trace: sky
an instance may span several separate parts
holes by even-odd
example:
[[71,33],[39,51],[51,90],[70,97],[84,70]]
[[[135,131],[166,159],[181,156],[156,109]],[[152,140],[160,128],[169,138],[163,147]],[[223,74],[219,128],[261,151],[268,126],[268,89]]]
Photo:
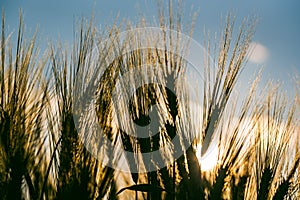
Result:
[[[251,58],[242,78],[247,77],[260,67],[264,67],[263,75],[264,80],[273,79],[273,80],[283,82],[286,90],[293,93],[292,79],[296,74],[300,74],[300,14],[299,10],[300,6],[300,1],[296,0],[234,0],[187,0],[183,2],[182,10],[187,23],[190,16],[191,9],[198,12],[193,38],[201,44],[203,41],[203,30],[220,31],[220,26],[222,22],[221,16],[225,17],[228,12],[235,14],[237,18],[237,25],[245,17],[251,15],[256,15],[259,19],[255,35],[253,39],[255,46],[254,54]],[[136,23],[142,14],[146,19],[153,20],[158,13],[157,5],[157,1],[143,0],[76,0],[69,1],[55,0],[0,0],[0,7],[4,8],[6,20],[7,30],[16,34],[19,14],[19,8],[23,10],[26,33],[33,33],[38,26],[41,48],[45,47],[49,41],[56,41],[59,39],[66,43],[71,44],[73,40],[73,32],[76,25],[76,21],[82,17],[91,17],[93,12],[95,17],[96,26],[103,26],[112,24],[117,15],[121,19],[126,18],[131,20]]]

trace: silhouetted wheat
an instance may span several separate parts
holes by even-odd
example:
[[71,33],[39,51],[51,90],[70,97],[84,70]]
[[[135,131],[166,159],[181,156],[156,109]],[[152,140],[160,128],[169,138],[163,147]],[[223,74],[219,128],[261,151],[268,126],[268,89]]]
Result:
[[[6,36],[5,19],[3,11],[2,20],[0,76],[0,199],[183,199],[297,199],[300,195],[299,113],[300,103],[299,90],[295,97],[295,101],[289,101],[278,88],[269,84],[265,90],[259,90],[259,77],[253,81],[248,94],[235,90],[240,75],[247,62],[250,44],[256,21],[250,18],[244,21],[238,32],[235,32],[233,17],[229,15],[226,19],[224,31],[214,44],[209,37],[205,39],[205,49],[213,55],[212,59],[205,57],[203,73],[204,83],[200,97],[202,110],[198,113],[199,119],[195,125],[184,79],[187,63],[179,55],[188,49],[189,41],[185,44],[185,49],[180,49],[180,37],[166,33],[161,36],[149,33],[148,37],[156,37],[166,46],[172,46],[174,52],[157,49],[141,49],[138,36],[134,40],[130,34],[121,39],[122,24],[113,26],[105,30],[109,39],[114,38],[119,46],[107,42],[105,35],[98,32],[91,21],[82,20],[71,49],[59,44],[51,44],[43,56],[39,56],[35,42],[36,34],[28,42],[23,36],[23,25],[21,13],[14,54],[10,35]],[[85,111],[86,105],[75,97],[89,96],[90,88],[97,84],[95,110],[103,135],[114,145],[121,145],[124,150],[136,153],[139,157],[126,154],[125,158],[130,171],[126,173],[104,165],[91,155],[84,145],[87,141],[79,137],[90,124],[87,118],[81,117],[78,126],[84,129],[78,129],[74,117],[77,111]],[[116,126],[115,114],[121,113],[128,108],[130,117],[136,124],[145,125],[149,124],[149,108],[155,105],[166,119],[158,137],[152,136],[148,139],[134,138],[135,133],[127,119],[124,123],[133,133],[129,134]],[[163,13],[163,6],[159,11],[159,27],[192,34],[194,23],[184,31],[180,11],[175,12],[181,5],[174,6],[170,0],[168,14]],[[201,155],[206,154],[213,141],[217,141],[219,156],[217,165],[211,171],[202,171],[196,152],[201,146]],[[109,163],[121,156],[121,152],[113,152],[110,145],[95,138],[99,145],[95,147],[99,161],[107,155]],[[135,77],[129,77],[127,82],[117,85],[124,74],[132,69],[144,70],[140,78],[144,80],[158,79],[158,83],[139,85]],[[146,158],[142,153],[155,151],[163,146],[168,147],[158,155],[163,159],[173,159],[172,163],[166,163],[165,167],[158,169],[155,158]],[[174,159],[174,146],[168,145],[176,134],[182,142],[180,148],[185,150],[178,159]],[[124,105],[113,101],[114,90],[118,88],[129,105]],[[127,44],[138,48],[133,51],[122,53]],[[141,28],[148,26],[144,18],[137,26]],[[130,87],[136,92],[130,97],[125,90]],[[149,172],[139,171],[151,165],[155,169]],[[136,27],[128,22],[125,29],[130,30]],[[75,104],[82,106],[82,110],[74,110]],[[99,49],[95,56],[95,45]],[[113,61],[109,60],[116,55]]]
[[[44,122],[45,119],[43,115],[44,109],[43,105],[46,101],[47,88],[44,83],[42,77],[43,70],[46,62],[44,57],[37,61],[38,56],[38,52],[35,45],[36,34],[28,41],[23,38],[23,30],[22,15],[20,15],[20,22],[17,36],[16,51],[14,55],[10,41],[6,38],[5,29],[4,11],[2,17],[1,57],[0,63],[1,67],[0,80],[1,95],[0,114],[0,167],[0,178],[1,182],[0,193],[2,199],[19,199],[30,196],[33,200],[37,198],[40,191],[45,165],[45,152],[43,147],[46,139],[43,133],[45,131]],[[51,190],[50,185],[47,189]]]

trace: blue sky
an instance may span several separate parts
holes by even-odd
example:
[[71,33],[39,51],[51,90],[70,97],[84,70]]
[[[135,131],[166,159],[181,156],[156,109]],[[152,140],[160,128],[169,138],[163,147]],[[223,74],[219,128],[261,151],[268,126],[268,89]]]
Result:
[[[213,32],[219,30],[221,21],[220,16],[225,16],[229,11],[235,13],[239,22],[245,16],[256,14],[260,18],[254,40],[258,44],[267,52],[268,56],[258,63],[250,63],[245,73],[252,73],[254,68],[264,65],[264,75],[265,79],[270,78],[284,82],[287,89],[290,90],[291,79],[295,73],[300,74],[300,15],[299,11],[300,7],[300,1],[296,0],[255,0],[249,1],[239,0],[212,0],[208,1],[202,0],[195,1],[189,0],[185,0],[183,4],[184,17],[188,19],[191,8],[199,11],[195,29],[194,38],[201,43],[203,39],[201,37],[204,26]],[[99,1],[93,0],[75,0],[71,1],[49,0],[1,0],[0,5],[5,11],[6,23],[9,27],[8,32],[16,31],[18,22],[19,10],[22,7],[24,15],[26,32],[33,33],[37,26],[39,27],[39,34],[41,46],[44,47],[48,41],[57,41],[59,37],[63,41],[71,44],[73,40],[74,23],[83,16],[89,18],[94,11],[97,26],[101,26],[111,24],[119,13],[120,19],[125,17],[138,22],[139,16],[144,15],[151,21],[157,14],[157,5],[156,1],[139,0],[103,0]]]

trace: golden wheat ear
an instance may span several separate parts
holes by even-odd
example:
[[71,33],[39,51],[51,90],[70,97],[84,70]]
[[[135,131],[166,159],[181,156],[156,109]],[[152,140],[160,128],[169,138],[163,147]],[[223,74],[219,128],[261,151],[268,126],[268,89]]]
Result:
[[[0,192],[1,198],[8,199],[21,199],[22,197],[36,199],[39,195],[41,185],[42,175],[44,173],[45,147],[46,141],[44,116],[47,92],[47,81],[44,80],[43,72],[45,68],[47,57],[39,56],[36,44],[36,33],[28,40],[24,39],[23,21],[22,12],[20,11],[19,27],[17,34],[17,39],[15,43],[11,42],[9,37],[6,36],[5,18],[3,10],[2,16],[1,54],[0,65],[0,99],[0,153],[1,183]],[[24,184],[27,184],[27,194],[24,189]],[[12,45],[16,45],[15,52],[13,52]]]

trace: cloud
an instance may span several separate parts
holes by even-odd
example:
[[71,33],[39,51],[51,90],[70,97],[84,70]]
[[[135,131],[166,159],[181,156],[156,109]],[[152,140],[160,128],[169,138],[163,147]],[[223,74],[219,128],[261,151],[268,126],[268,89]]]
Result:
[[264,63],[268,60],[269,54],[269,50],[263,45],[257,42],[251,42],[250,46],[250,50],[249,61],[253,63],[260,64]]

